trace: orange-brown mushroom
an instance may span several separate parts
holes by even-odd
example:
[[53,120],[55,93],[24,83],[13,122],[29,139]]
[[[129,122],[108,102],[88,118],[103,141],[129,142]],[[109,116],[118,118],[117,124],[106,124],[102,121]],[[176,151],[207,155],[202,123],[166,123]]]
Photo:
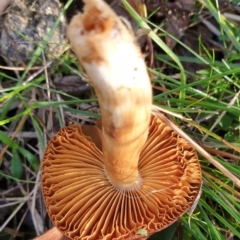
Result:
[[201,174],[197,156],[192,146],[171,129],[154,116],[151,117],[148,139],[140,155],[138,169],[142,179],[141,187],[136,190],[119,190],[109,180],[104,165],[102,151],[97,148],[90,138],[84,135],[79,125],[72,125],[62,129],[50,142],[44,157],[42,182],[45,201],[49,215],[57,228],[67,236],[73,239],[131,239],[138,238],[137,231],[145,228],[149,234],[165,228],[176,220],[191,207],[199,191],[201,180]]
[[81,64],[89,76],[98,96],[101,110],[101,128],[93,127],[93,133],[98,134],[98,144],[95,144],[95,138],[86,135],[84,128],[76,124],[62,128],[48,144],[44,157],[42,169],[42,190],[48,214],[59,231],[71,239],[77,240],[116,239],[135,239],[146,238],[138,234],[140,229],[145,229],[148,235],[165,228],[174,222],[191,207],[199,192],[201,184],[201,169],[195,149],[172,129],[151,112],[151,87],[144,61],[133,37],[109,7],[101,0],[87,0],[84,13],[74,17],[69,27],[68,34],[71,44],[78,57]]

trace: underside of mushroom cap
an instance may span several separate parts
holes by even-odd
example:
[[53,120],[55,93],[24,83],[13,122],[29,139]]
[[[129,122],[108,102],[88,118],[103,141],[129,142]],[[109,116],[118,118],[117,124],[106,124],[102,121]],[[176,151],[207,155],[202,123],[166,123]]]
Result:
[[141,189],[133,191],[120,191],[113,186],[106,175],[103,163],[103,154],[95,145],[91,138],[84,135],[79,125],[71,125],[60,130],[56,136],[50,141],[44,156],[42,171],[42,190],[48,213],[57,228],[68,237],[75,240],[84,239],[88,240],[105,239],[143,239],[137,233],[139,229],[145,229],[149,235],[165,228],[175,221],[191,207],[200,190],[201,182],[201,170],[195,149],[186,141],[157,117],[152,116],[149,128],[148,139],[142,151],[139,161],[139,172],[143,180]]

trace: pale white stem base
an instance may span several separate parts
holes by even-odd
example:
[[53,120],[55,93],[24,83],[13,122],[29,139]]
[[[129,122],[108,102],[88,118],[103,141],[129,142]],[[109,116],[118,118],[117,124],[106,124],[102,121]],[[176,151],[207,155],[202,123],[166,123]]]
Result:
[[139,185],[140,181],[140,177],[138,171],[138,164],[139,156],[143,146],[146,142],[151,112],[152,94],[150,81],[142,54],[137,44],[133,34],[124,25],[119,18],[105,2],[101,0],[86,0],[84,13],[76,16],[72,19],[67,32],[68,37],[75,52],[81,64],[84,68],[90,79],[98,96],[101,110],[103,152],[105,168],[109,179],[117,188],[124,188]]
[[0,16],[2,14],[8,5],[12,3],[12,0],[1,0],[0,3]]

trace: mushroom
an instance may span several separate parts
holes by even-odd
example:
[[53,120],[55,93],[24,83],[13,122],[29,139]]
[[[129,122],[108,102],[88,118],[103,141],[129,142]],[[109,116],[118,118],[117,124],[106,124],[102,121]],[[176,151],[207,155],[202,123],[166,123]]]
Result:
[[47,211],[54,224],[62,234],[71,239],[77,240],[116,239],[146,239],[140,233],[142,229],[149,235],[165,228],[174,222],[192,206],[199,192],[201,184],[201,170],[195,148],[151,112],[152,91],[148,73],[140,50],[136,43],[133,35],[104,1],[100,0],[85,0],[86,5],[83,13],[74,17],[69,26],[67,34],[73,49],[89,77],[98,97],[101,111],[101,127],[93,126],[89,136],[89,126],[85,128],[75,124],[62,128],[50,141],[45,152],[42,167],[42,191]]

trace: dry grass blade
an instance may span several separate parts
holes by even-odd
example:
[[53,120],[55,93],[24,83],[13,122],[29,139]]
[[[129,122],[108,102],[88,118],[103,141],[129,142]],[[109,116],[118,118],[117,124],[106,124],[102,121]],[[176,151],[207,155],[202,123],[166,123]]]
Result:
[[[26,67],[12,67],[4,66],[0,65],[0,69],[8,70],[17,71],[22,71],[26,70]],[[31,67],[30,71],[31,70],[38,70],[42,68],[42,66],[34,66],[36,67]]]
[[33,196],[31,204],[31,208],[30,208],[32,216],[33,222],[37,235],[38,235],[42,234],[44,230],[44,226],[43,222],[39,216],[39,215],[36,209],[36,200],[40,184],[39,185],[40,175],[40,170],[37,175],[36,182],[36,183],[33,190]]
[[9,222],[13,219],[16,214],[28,200],[32,197],[33,191],[32,192],[27,195],[29,196],[24,197],[22,201],[18,206],[7,219],[2,225],[1,227],[0,225],[0,232],[6,227]]
[[215,149],[204,146],[202,147],[208,152],[215,155],[219,156],[226,157],[232,160],[235,159],[233,160],[238,160],[238,161],[240,160],[240,156],[235,155],[230,153]]

